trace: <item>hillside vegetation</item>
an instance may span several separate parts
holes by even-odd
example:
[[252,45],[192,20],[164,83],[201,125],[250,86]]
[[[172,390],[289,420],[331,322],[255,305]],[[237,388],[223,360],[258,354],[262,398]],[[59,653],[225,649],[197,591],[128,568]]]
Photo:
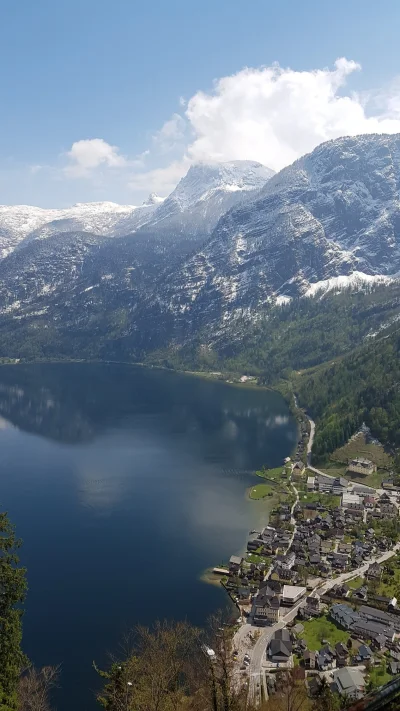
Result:
[[365,422],[373,434],[382,442],[397,448],[400,444],[400,332],[373,341],[336,362],[304,374],[298,378],[296,383],[301,403],[313,414],[317,422],[314,452],[320,458],[338,448]]

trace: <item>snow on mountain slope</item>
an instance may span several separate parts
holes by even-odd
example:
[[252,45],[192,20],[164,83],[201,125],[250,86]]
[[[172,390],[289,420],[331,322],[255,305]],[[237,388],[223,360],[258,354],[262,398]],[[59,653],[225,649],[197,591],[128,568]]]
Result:
[[228,163],[214,164],[199,163],[192,166],[154,216],[152,223],[162,227],[160,223],[165,222],[175,229],[188,227],[192,230],[210,234],[222,215],[235,205],[240,204],[243,200],[261,190],[269,179],[274,175],[273,171],[259,163],[251,161],[233,161]]
[[[323,294],[334,289],[386,283],[400,273],[400,135],[369,135],[333,140],[321,146],[272,177],[269,169],[248,160],[221,165],[195,164],[164,203],[152,200],[141,208],[122,207],[117,218],[112,209],[101,211],[101,219],[83,223],[103,238],[74,231],[69,236],[51,233],[49,240],[32,239],[38,232],[25,240],[24,246],[0,262],[0,303],[17,317],[46,309],[46,319],[83,332],[106,321],[109,313],[124,313],[124,334],[133,348],[161,347],[173,339],[180,342],[201,331],[210,335],[227,331],[235,337],[235,324],[258,318],[264,308],[303,295]],[[39,229],[52,230],[55,218],[50,221]],[[135,238],[108,239],[135,232]],[[40,284],[38,300],[35,296],[35,283]],[[46,249],[38,249],[37,242],[46,242]],[[64,219],[75,225],[75,215]],[[58,259],[63,237],[66,245]]]
[[[91,292],[102,284],[101,292],[108,303],[116,303],[120,299],[132,299],[134,291],[136,305],[149,295],[155,284],[162,283],[162,275],[206,240],[219,219],[232,205],[243,204],[244,196],[250,199],[262,188],[273,172],[260,164],[249,161],[238,161],[224,165],[194,165],[181,181],[170,197],[165,201],[153,193],[141,207],[125,206],[108,203],[79,204],[65,210],[43,210],[15,207],[3,209],[3,225],[13,214],[13,222],[6,223],[14,229],[14,245],[8,245],[9,255],[0,262],[0,309],[17,313],[19,304],[21,312],[27,305],[36,311],[35,294],[40,293],[41,304],[44,291],[48,287],[48,303],[55,301],[71,287],[82,281],[82,289],[73,294],[71,310],[82,311],[90,309],[95,294]],[[65,245],[60,259],[59,249],[64,239]],[[47,243],[43,248],[38,246],[42,242]],[[19,249],[14,248],[19,239]]]
[[173,192],[166,200],[153,193],[141,206],[121,205],[112,202],[80,203],[65,209],[45,209],[22,205],[10,206],[0,206],[0,259],[6,257],[19,245],[25,245],[35,239],[43,239],[60,232],[85,232],[111,237],[120,237],[137,231],[147,225],[150,232],[167,232],[169,238],[209,235],[222,215],[233,206],[241,203],[244,198],[260,190],[274,173],[261,164],[250,161],[234,161],[221,164],[197,164],[192,166]]
[[375,275],[365,274],[356,270],[353,273],[347,276],[339,276],[313,283],[304,294],[304,296],[311,297],[318,295],[320,298],[333,291],[342,291],[347,289],[354,290],[360,290],[367,286],[390,284],[398,275],[392,277],[380,275]]
[[12,206],[0,206],[0,259],[8,255],[22,242],[46,238],[50,235],[60,232],[78,231],[112,237],[122,235],[135,230],[148,220],[164,199],[153,194],[142,206],[122,205],[113,202],[79,203],[69,208],[63,209],[44,209],[31,206],[20,205]]
[[177,317],[204,324],[206,320],[225,321],[238,311],[255,314],[274,297],[285,296],[292,297],[306,294],[314,284],[359,272],[369,276],[391,276],[400,271],[400,135],[370,135],[352,138],[342,138],[323,144],[273,177],[253,200],[230,211],[221,219],[208,242],[175,272],[161,293],[154,297]]

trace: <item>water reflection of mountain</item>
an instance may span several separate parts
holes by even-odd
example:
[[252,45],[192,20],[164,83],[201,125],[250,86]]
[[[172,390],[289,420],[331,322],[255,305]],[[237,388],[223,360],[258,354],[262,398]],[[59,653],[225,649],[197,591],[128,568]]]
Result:
[[104,430],[134,423],[147,421],[153,429],[161,428],[166,435],[170,432],[177,436],[199,431],[211,441],[215,432],[221,446],[221,433],[227,448],[241,448],[250,444],[257,450],[265,436],[265,428],[278,430],[288,439],[295,438],[295,429],[284,402],[278,394],[252,389],[239,389],[216,382],[161,370],[118,365],[72,363],[68,364],[39,364],[0,367],[0,415],[23,430],[67,443],[80,443],[90,441]]

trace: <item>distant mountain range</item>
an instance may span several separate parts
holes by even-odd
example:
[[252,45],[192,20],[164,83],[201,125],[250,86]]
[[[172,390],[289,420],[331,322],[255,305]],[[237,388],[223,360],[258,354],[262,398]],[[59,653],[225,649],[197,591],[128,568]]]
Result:
[[277,174],[259,163],[248,161],[194,165],[166,200],[153,195],[140,207],[104,203],[80,204],[65,210],[46,210],[24,206],[0,206],[0,334],[24,326],[36,329],[52,329],[78,340],[90,336],[126,341],[133,352],[184,343],[201,331],[206,343],[222,333],[233,334],[238,317],[254,323],[267,309],[301,296],[321,295],[336,289],[390,282],[400,271],[400,135],[369,135],[352,138],[343,138],[325,143]]

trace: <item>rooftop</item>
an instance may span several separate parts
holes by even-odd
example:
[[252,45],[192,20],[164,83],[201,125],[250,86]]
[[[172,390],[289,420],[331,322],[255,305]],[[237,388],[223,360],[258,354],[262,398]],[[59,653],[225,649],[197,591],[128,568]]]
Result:
[[364,458],[355,458],[350,461],[350,464],[359,464],[363,465],[370,466],[373,464],[372,461]]
[[232,555],[230,558],[230,564],[237,565],[241,565],[242,561],[242,559],[241,557]]
[[364,678],[362,674],[359,670],[343,667],[333,673],[335,683],[336,682],[341,693],[349,693],[352,689],[362,687],[364,686]]
[[282,593],[283,597],[292,598],[302,595],[306,593],[306,589],[305,587],[293,586],[289,585],[285,585],[284,584]]

